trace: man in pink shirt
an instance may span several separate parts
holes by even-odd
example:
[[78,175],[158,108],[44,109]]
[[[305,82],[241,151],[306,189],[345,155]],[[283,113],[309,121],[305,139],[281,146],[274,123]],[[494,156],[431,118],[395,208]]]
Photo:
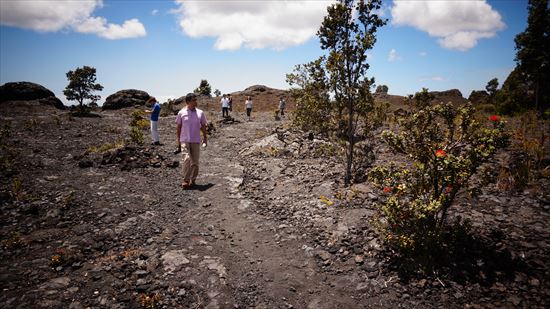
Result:
[[178,113],[176,118],[177,130],[177,138],[179,146],[183,145],[186,150],[184,154],[183,171],[184,181],[183,179],[182,187],[186,189],[194,185],[199,171],[199,166],[200,148],[201,142],[200,133],[202,130],[203,136],[203,146],[207,146],[207,130],[206,132],[207,120],[205,114],[201,109],[196,108],[197,104],[197,98],[195,94],[191,93],[185,96],[186,105]]

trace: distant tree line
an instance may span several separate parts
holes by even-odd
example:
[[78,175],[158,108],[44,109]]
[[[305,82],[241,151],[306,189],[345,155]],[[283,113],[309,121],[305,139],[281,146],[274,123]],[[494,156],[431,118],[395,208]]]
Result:
[[495,78],[488,82],[486,89],[490,98],[490,102],[494,103],[498,112],[504,114],[511,114],[520,113],[527,110],[535,110],[546,117],[550,117],[550,11],[548,0],[528,0],[528,21],[527,28],[515,37],[516,60],[516,66],[504,82],[501,89],[497,90],[499,81]]
[[[103,86],[96,82],[96,68],[88,66],[82,66],[84,67],[79,67],[66,73],[69,83],[65,88],[63,93],[69,101],[76,101],[78,104],[78,110],[77,114],[85,114],[89,113],[89,105],[95,104],[102,97],[99,95],[95,95],[94,92],[103,90]],[[203,79],[194,91],[195,94],[211,97],[211,87],[207,80]],[[217,88],[213,93],[218,97],[221,93]]]

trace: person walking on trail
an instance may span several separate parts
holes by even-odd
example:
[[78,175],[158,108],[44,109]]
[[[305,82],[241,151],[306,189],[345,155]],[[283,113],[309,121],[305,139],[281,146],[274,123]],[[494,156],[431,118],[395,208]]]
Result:
[[221,100],[222,110],[222,117],[224,117],[224,118],[229,116],[229,100],[226,94],[224,94]]
[[185,189],[192,187],[194,185],[199,172],[199,163],[201,139],[200,133],[202,132],[203,137],[202,141],[204,148],[207,144],[207,120],[205,114],[202,110],[197,108],[197,98],[195,94],[189,92],[185,98],[186,106],[179,111],[176,118],[177,130],[176,129],[178,144],[185,150],[183,156],[183,178],[182,187]]
[[284,116],[284,110],[286,107],[286,102],[284,98],[282,96],[279,101],[279,112],[281,117]]
[[245,102],[246,114],[248,118],[248,121],[251,121],[251,115],[253,104],[253,102],[250,96],[247,96],[247,98]]
[[146,112],[151,114],[150,117],[150,127],[153,143],[152,141],[152,145],[161,145],[160,140],[158,129],[158,121],[160,113],[160,109],[161,109],[160,105],[154,97],[150,97],[146,102],[147,106],[149,104],[153,104],[153,105],[151,110],[146,110]]
[[232,112],[233,100],[231,95],[229,93],[228,98],[229,112]]

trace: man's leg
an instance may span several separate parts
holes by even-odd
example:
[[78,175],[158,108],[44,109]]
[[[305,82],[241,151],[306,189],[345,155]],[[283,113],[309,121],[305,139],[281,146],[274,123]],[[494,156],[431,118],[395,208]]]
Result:
[[198,175],[199,171],[200,146],[200,144],[198,143],[191,143],[189,144],[190,164],[190,181],[193,185],[194,184]]
[[158,121],[151,121],[151,128],[152,138],[154,143],[159,143],[160,141],[158,130]]
[[196,143],[186,143],[185,147],[187,151],[183,165],[184,172],[183,173],[183,181],[187,182],[187,183],[191,184],[195,183],[195,179],[196,180],[199,173],[199,166],[200,148],[201,150],[200,144]]
[[191,161],[190,148],[189,143],[185,143],[182,145],[185,150],[183,154],[183,161],[182,168],[184,180],[183,186],[184,185],[186,184],[189,185],[191,181]]

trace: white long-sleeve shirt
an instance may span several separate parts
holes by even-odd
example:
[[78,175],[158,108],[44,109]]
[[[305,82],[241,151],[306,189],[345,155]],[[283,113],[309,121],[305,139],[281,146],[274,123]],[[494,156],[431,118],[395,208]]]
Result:
[[222,98],[221,101],[222,108],[229,108],[229,99],[227,98]]

